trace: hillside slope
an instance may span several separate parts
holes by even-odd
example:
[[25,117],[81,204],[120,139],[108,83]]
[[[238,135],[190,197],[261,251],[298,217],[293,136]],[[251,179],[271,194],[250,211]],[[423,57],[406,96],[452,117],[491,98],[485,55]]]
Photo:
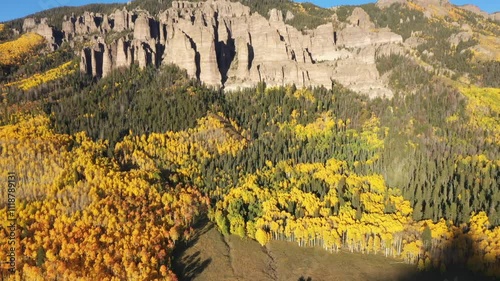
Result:
[[[49,19],[37,17],[25,19],[20,30],[24,32],[32,31],[44,36],[53,50],[63,43],[70,43],[80,55],[80,70],[94,77],[105,77],[113,68],[128,67],[135,62],[141,67],[173,63],[187,70],[189,75],[209,85],[231,89],[253,86],[260,82],[264,82],[271,86],[294,84],[298,86],[323,86],[327,88],[338,82],[353,90],[374,97],[392,97],[393,91],[377,70],[375,62],[378,58],[395,54],[425,61],[431,70],[456,79],[464,75],[473,75],[472,80],[479,80],[483,74],[480,64],[488,60],[498,60],[500,53],[498,38],[499,24],[467,10],[458,8],[446,2],[421,0],[414,2],[382,1],[376,5],[370,4],[359,7],[341,7],[333,9],[323,9],[307,4],[294,4],[288,1],[273,1],[260,4],[243,2],[251,7],[236,2],[222,1],[188,2],[166,1],[156,7],[147,1],[135,1],[125,7],[94,5],[82,14],[62,14],[63,9],[40,13],[39,16],[52,15]],[[19,21],[11,22],[11,27],[19,27]],[[72,8],[66,12],[83,10]]]
[[319,281],[323,280],[336,281],[348,280],[353,281],[413,281],[424,280],[433,281],[452,280],[456,278],[466,281],[472,281],[491,280],[483,276],[473,274],[462,269],[451,270],[445,274],[435,270],[424,272],[418,271],[415,267],[394,259],[386,258],[381,255],[366,254],[343,252],[332,254],[318,248],[308,248],[300,247],[294,243],[279,241],[272,241],[264,247],[252,240],[243,240],[236,236],[222,236],[212,224],[208,223],[198,227],[193,237],[186,244],[179,246],[175,253],[174,269],[180,279],[188,281],[193,280],[278,280]]
[[186,248],[181,247],[178,251],[175,269],[182,280],[301,280],[349,280],[355,281],[396,280],[402,280],[406,277],[417,274],[416,268],[396,260],[388,259],[381,256],[345,253],[331,254],[319,248],[304,248],[291,243],[280,241],[273,241],[264,247],[252,240],[243,240],[236,236],[223,237],[211,223],[199,228],[194,238],[188,243]]
[[225,279],[322,280],[342,279],[367,280],[452,280],[457,276],[474,280],[494,280],[500,277],[500,101],[499,24],[483,15],[437,0],[388,0],[373,4],[322,9],[310,4],[300,4],[285,0],[251,1],[173,1],[139,0],[126,5],[100,5],[57,9],[0,25],[0,175],[9,183],[0,196],[0,213],[16,217],[15,231],[0,230],[0,260],[15,258],[15,264],[2,264],[1,271],[15,271],[15,280],[216,280]]

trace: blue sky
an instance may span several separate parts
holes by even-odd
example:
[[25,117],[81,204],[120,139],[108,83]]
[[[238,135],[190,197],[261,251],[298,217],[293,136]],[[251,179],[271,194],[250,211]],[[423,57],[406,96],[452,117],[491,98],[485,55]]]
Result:
[[[124,3],[128,0],[7,0],[2,2],[2,7],[0,10],[0,22],[22,17],[43,10],[59,6],[77,6],[92,3],[114,3],[119,2]],[[490,13],[493,12],[500,11],[500,0],[451,0],[451,2],[457,5],[468,4],[474,4],[478,6],[482,9]],[[307,0],[323,7],[328,7],[342,5],[357,5],[372,2],[377,2],[374,0]]]

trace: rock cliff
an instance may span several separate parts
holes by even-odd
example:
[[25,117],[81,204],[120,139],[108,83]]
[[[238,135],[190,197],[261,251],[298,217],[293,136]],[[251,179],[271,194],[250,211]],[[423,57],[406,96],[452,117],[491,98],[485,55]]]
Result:
[[[189,75],[209,85],[231,89],[250,86],[262,81],[271,86],[294,83],[298,86],[323,86],[330,88],[337,81],[354,90],[373,96],[392,96],[392,92],[383,84],[375,65],[376,53],[402,52],[402,37],[387,30],[376,30],[367,13],[356,7],[346,22],[341,23],[333,16],[330,23],[302,32],[286,24],[282,12],[275,9],[269,11],[269,19],[256,13],[250,13],[250,9],[240,3],[223,0],[210,0],[205,2],[173,1],[172,7],[154,16],[140,10],[129,11],[124,8],[107,15],[86,12],[79,16],[72,15],[65,17],[62,27],[63,40],[87,42],[81,52],[81,71],[96,77],[106,76],[114,68],[127,67],[136,62],[141,68],[150,65],[159,66],[163,64],[172,63],[186,69]],[[24,30],[36,30],[46,37],[50,37],[47,27],[33,19],[26,19],[23,26]],[[292,18],[293,14],[286,13],[285,18]]]
[[500,12],[496,12],[489,15],[490,19],[497,21],[500,21]]
[[48,44],[52,50],[56,49],[60,42],[60,38],[58,38],[57,31],[53,27],[48,25],[46,17],[39,20],[32,18],[26,18],[23,23],[22,30],[24,32],[33,32],[37,33],[45,38]]

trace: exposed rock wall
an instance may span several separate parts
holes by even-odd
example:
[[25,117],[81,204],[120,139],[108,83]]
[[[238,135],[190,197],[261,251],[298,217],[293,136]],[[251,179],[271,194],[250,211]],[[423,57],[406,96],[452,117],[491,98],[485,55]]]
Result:
[[375,28],[375,25],[370,21],[370,17],[369,16],[362,8],[356,7],[353,11],[351,16],[349,16],[347,20],[354,26],[356,26],[366,30]]
[[53,50],[55,50],[60,42],[61,38],[57,38],[56,31],[53,27],[49,25],[47,19],[43,18],[38,21],[33,18],[26,18],[23,22],[23,32],[33,32],[38,34],[45,38],[47,42],[49,47]]
[[46,21],[42,21],[41,23],[36,26],[36,27],[33,31],[39,34],[45,38],[50,44],[56,44],[56,40],[54,34],[54,29],[50,26],[48,25]]
[[32,30],[36,27],[37,24],[35,19],[33,18],[25,18],[23,22],[22,31],[24,32],[28,32]]
[[172,8],[160,14],[160,21],[167,25],[169,32],[163,63],[174,63],[185,67],[190,75],[208,84],[232,89],[254,85],[263,80],[269,85],[281,85],[294,83],[299,86],[313,86],[322,85],[330,88],[335,80],[351,88],[374,96],[379,95],[393,95],[381,81],[375,65],[375,51],[383,46],[385,54],[394,50],[400,53],[401,49],[384,47],[387,45],[399,45],[402,41],[402,37],[386,30],[373,32],[374,26],[366,12],[359,8],[354,11],[350,18],[350,26],[341,25],[334,16],[331,23],[319,27],[305,34],[284,23],[282,12],[274,9],[269,11],[269,20],[258,14],[250,14],[249,8],[237,3],[226,1],[211,1],[189,5],[184,2],[174,4]]
[[95,77],[102,77],[108,75],[112,71],[113,67],[113,58],[110,49],[101,37],[92,37],[93,46],[84,48],[81,52],[80,69],[82,72],[87,73]]
[[121,10],[117,10],[110,16],[114,21],[113,31],[120,32],[124,30],[128,30],[129,28],[130,15],[128,11],[125,9]]
[[[185,69],[189,75],[209,85],[231,89],[250,86],[262,81],[271,86],[277,85],[294,84],[298,86],[324,86],[329,88],[337,81],[354,90],[373,96],[393,95],[380,78],[375,65],[376,54],[402,53],[402,37],[387,30],[376,30],[367,13],[360,8],[355,8],[347,23],[340,23],[334,15],[331,22],[309,31],[302,32],[285,23],[283,13],[275,9],[269,10],[269,20],[256,13],[251,14],[249,8],[239,3],[226,0],[212,0],[204,2],[173,1],[172,7],[154,17],[143,11],[116,10],[110,15],[86,13],[80,16],[69,16],[64,19],[62,32],[66,41],[91,41],[81,52],[80,70],[95,77],[105,77],[115,68],[128,67],[135,62],[141,67],[173,63]],[[33,29],[41,25],[28,18],[22,28]],[[48,30],[39,30],[48,36]],[[290,12],[285,18],[293,17]],[[113,36],[111,41],[108,36]]]
[[500,21],[500,12],[495,12],[497,13],[490,14],[489,17],[491,19],[496,21]]
[[66,40],[68,41],[72,39],[74,36],[76,31],[75,27],[76,19],[74,16],[69,17],[65,16],[62,23],[62,31]]
[[173,1],[172,3],[172,7],[175,9],[192,9],[197,8],[202,6],[202,3],[200,2],[181,1]]
[[78,34],[85,34],[97,32],[99,31],[98,27],[96,24],[94,13],[86,12],[81,16],[80,16],[76,19],[75,26],[75,33]]
[[108,15],[103,15],[102,20],[102,22],[100,26],[101,32],[106,33],[110,31],[111,29],[111,28]]
[[146,41],[152,38],[153,38],[152,33],[152,27],[150,24],[150,19],[148,16],[144,14],[140,14],[135,21],[134,26],[134,39],[140,40],[144,40]]

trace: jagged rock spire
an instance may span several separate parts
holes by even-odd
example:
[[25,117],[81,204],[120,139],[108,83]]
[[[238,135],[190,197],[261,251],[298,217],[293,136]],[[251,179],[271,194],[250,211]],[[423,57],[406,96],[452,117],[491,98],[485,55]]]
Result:
[[[281,85],[293,83],[300,86],[322,85],[330,88],[334,79],[352,89],[377,95],[391,95],[390,91],[382,84],[374,62],[376,52],[400,52],[402,37],[384,29],[373,33],[374,26],[367,13],[357,7],[348,19],[349,23],[340,23],[334,15],[331,22],[304,33],[285,23],[282,12],[275,9],[269,10],[270,20],[258,14],[250,14],[250,9],[240,3],[223,0],[213,0],[204,2],[173,1],[172,7],[154,17],[143,11],[119,9],[108,15],[85,12],[82,16],[67,16],[63,23],[63,32],[66,40],[89,40],[88,36],[97,36],[81,52],[81,71],[96,77],[105,77],[116,67],[128,67],[135,62],[141,67],[173,63],[185,68],[190,76],[207,84],[229,89],[241,86],[251,86],[263,80],[269,85]],[[27,29],[36,27],[38,22],[27,18],[23,27]]]

